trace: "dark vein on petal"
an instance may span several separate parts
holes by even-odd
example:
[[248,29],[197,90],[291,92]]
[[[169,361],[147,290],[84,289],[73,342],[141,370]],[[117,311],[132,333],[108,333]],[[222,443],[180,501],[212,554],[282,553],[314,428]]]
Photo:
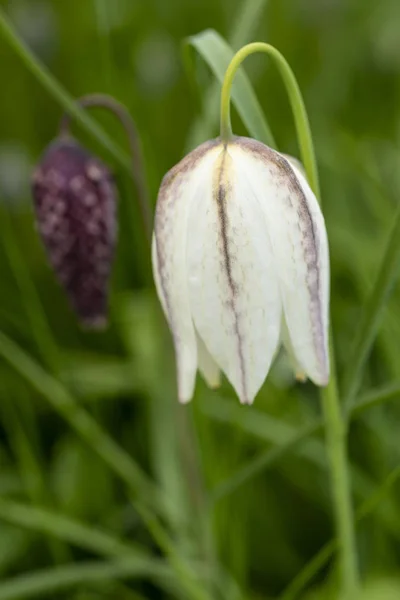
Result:
[[158,194],[154,224],[154,234],[156,241],[156,250],[158,262],[158,271],[161,287],[164,297],[167,310],[169,324],[176,344],[178,340],[175,324],[174,308],[171,304],[170,292],[171,276],[166,249],[173,243],[179,244],[179,240],[173,239],[174,231],[173,222],[180,216],[176,209],[176,205],[179,200],[183,185],[187,185],[187,181],[191,174],[205,154],[219,143],[218,139],[207,141],[194,150],[168,171],[162,180]]
[[234,319],[234,332],[237,342],[243,398],[243,402],[248,403],[248,397],[246,381],[246,372],[243,348],[243,339],[240,331],[239,322],[239,316],[236,305],[236,299],[238,292],[238,286],[234,279],[232,272],[232,259],[229,248],[228,230],[229,222],[227,211],[227,204],[230,188],[226,171],[226,159],[229,153],[225,147],[218,171],[214,188],[214,199],[217,205],[220,230],[220,239],[222,243],[222,247],[223,261],[229,289],[230,295],[227,305],[232,312]]
[[[282,178],[289,187],[289,191],[293,193],[299,201],[298,212],[299,219],[304,224],[306,233],[303,245],[304,258],[307,265],[307,284],[311,305],[311,309],[314,313],[315,317],[311,319],[313,342],[321,367],[328,363],[324,341],[324,331],[320,296],[321,288],[321,277],[319,260],[318,239],[313,218],[304,192],[297,177],[288,160],[278,153],[262,143],[250,138],[239,137],[234,140],[238,145],[252,153],[254,157],[266,163],[273,163],[280,173]],[[315,280],[311,281],[311,275],[315,272]]]

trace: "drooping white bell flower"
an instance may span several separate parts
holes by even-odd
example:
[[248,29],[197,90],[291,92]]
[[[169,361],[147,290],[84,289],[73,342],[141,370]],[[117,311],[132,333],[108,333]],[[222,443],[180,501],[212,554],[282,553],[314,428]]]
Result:
[[176,355],[179,400],[186,403],[192,398],[197,368],[210,386],[217,386],[221,369],[236,390],[242,403],[251,403],[265,379],[279,345],[283,342],[296,366],[299,376],[307,376],[317,385],[326,385],[329,378],[328,334],[329,278],[328,244],[324,221],[319,205],[304,176],[296,164],[265,145],[250,138],[234,137],[226,144],[218,139],[206,142],[193,151],[165,175],[159,191],[155,220],[152,257],[156,287],[173,336]]

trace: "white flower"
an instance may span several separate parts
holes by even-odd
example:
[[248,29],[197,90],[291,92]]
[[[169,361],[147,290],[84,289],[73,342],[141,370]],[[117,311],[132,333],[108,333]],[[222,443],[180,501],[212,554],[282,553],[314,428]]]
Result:
[[296,164],[263,144],[248,138],[235,137],[225,145],[218,139],[206,142],[188,155],[164,176],[158,195],[153,242],[153,268],[157,290],[173,336],[176,354],[179,400],[184,403],[192,398],[197,367],[211,387],[218,385],[220,369],[224,372],[236,391],[242,403],[251,403],[265,379],[281,340],[294,361],[300,378],[306,375],[317,385],[326,385],[329,378],[328,336],[329,270],[328,244],[324,221],[319,205],[304,176]]

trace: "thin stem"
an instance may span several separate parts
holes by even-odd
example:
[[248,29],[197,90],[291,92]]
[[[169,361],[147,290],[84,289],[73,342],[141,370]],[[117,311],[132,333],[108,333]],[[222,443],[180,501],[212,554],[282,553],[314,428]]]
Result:
[[170,571],[161,559],[147,559],[126,558],[117,560],[103,561],[87,561],[50,569],[41,569],[33,572],[29,572],[7,579],[3,579],[0,583],[0,596],[2,600],[24,600],[30,598],[53,598],[65,591],[69,592],[75,588],[80,589],[85,588],[91,584],[107,583],[116,579],[133,580],[137,578],[146,578],[156,581],[160,587],[164,589],[173,597],[183,598],[176,582],[171,576]]
[[[352,598],[359,586],[359,581],[354,523],[346,442],[346,430],[338,396],[336,379],[335,360],[332,343],[330,343],[331,376],[328,385],[320,390],[325,420],[327,448],[331,471],[334,507],[339,544],[341,552],[343,589],[346,598]],[[315,194],[320,200],[320,188],[314,148],[307,112],[298,83],[288,63],[278,50],[268,44],[262,42],[249,44],[240,49],[233,58],[227,70],[221,92],[221,139],[227,144],[232,136],[230,112],[230,99],[233,80],[238,68],[246,57],[257,52],[265,53],[274,59],[284,82],[289,98],[294,118],[301,155],[309,183]]]
[[131,163],[128,156],[121,150],[96,122],[83,110],[76,104],[75,100],[52,75],[42,62],[38,60],[23,41],[19,37],[6,17],[3,11],[0,8],[0,32],[2,36],[19,57],[28,69],[36,78],[56,101],[82,125],[121,165],[129,172],[131,171]]
[[[117,101],[113,97],[103,94],[90,94],[82,97],[76,100],[77,105],[83,108],[96,107],[100,107],[109,110],[118,118],[124,129],[128,138],[130,148],[132,163],[132,176],[136,186],[140,208],[147,238],[150,243],[152,232],[152,209],[150,201],[150,197],[145,177],[144,161],[143,160],[139,134],[132,118],[126,107]],[[61,135],[68,135],[70,130],[71,122],[71,114],[65,113],[61,119],[60,128]]]
[[288,95],[294,118],[297,136],[305,169],[307,173],[310,185],[319,199],[320,195],[319,182],[314,148],[307,112],[299,86],[291,68],[286,60],[278,50],[269,44],[261,42],[255,42],[242,47],[235,55],[231,61],[226,72],[221,94],[220,134],[223,141],[228,141],[232,136],[230,109],[231,90],[234,78],[238,69],[245,58],[254,53],[266,53],[274,60],[283,79]]
[[[321,549],[303,568],[284,591],[279,600],[295,600],[318,573],[326,564],[337,549],[337,539],[330,539]],[[396,467],[388,476],[382,484],[357,508],[356,515],[356,522],[358,523],[372,514],[379,505],[387,496],[391,489],[398,480],[400,476],[400,467]]]
[[[211,503],[216,502],[235,491],[251,479],[267,469],[276,465],[276,463],[290,451],[298,451],[299,446],[309,438],[322,432],[324,428],[324,423],[322,419],[317,419],[300,429],[296,434],[290,433],[284,441],[280,442],[276,442],[269,440],[277,445],[261,453],[251,460],[230,477],[218,484],[211,494]],[[394,384],[387,387],[374,390],[358,399],[355,405],[351,410],[350,415],[350,419],[356,418],[367,410],[371,408],[393,400],[397,400],[400,396],[400,384]]]
[[2,332],[0,332],[0,355],[36,389],[69,424],[74,431],[92,448],[126,484],[130,492],[135,494],[140,493],[142,498],[146,498],[152,506],[162,506],[159,490],[138,465],[100,426],[83,407],[78,404],[66,388],[58,380],[48,373],[16,344]]
[[347,456],[347,449],[346,440],[347,430],[338,398],[335,374],[332,373],[330,381],[326,388],[321,388],[321,396],[326,427],[327,450],[331,468],[333,496],[336,518],[337,534],[339,546],[342,556],[342,569],[343,589],[346,600],[353,598],[359,587],[358,558],[357,560],[356,540],[351,492],[349,468]]
[[382,259],[370,294],[364,304],[361,319],[356,332],[348,364],[343,380],[343,395],[347,415],[353,407],[361,381],[363,370],[375,339],[388,298],[400,274],[400,205],[397,210]]
[[182,585],[193,600],[209,600],[210,597],[207,592],[203,589],[202,584],[197,578],[194,570],[189,567],[184,559],[177,553],[168,536],[156,518],[150,514],[147,508],[137,502],[133,502],[135,508],[154,539],[166,556],[172,568],[177,575]]

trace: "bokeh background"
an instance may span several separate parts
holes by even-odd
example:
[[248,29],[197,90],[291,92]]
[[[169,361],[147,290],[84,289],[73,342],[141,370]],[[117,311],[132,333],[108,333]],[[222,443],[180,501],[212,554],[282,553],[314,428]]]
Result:
[[[49,267],[34,226],[30,185],[31,172],[47,144],[56,136],[62,109],[0,34],[1,93],[0,98],[0,310],[1,354],[11,360],[0,360],[0,599],[45,598],[87,600],[202,597],[227,599],[336,598],[337,573],[334,547],[298,588],[289,586],[334,534],[329,474],[321,429],[295,445],[293,440],[322,416],[317,390],[310,384],[295,384],[286,356],[279,356],[252,409],[241,407],[226,381],[219,391],[208,391],[199,376],[193,404],[183,408],[177,405],[172,344],[154,293],[149,258],[133,183],[121,166],[79,126],[74,127],[77,138],[112,167],[118,183],[120,236],[112,280],[109,327],[104,333],[82,331]],[[274,44],[289,59],[303,92],[315,140],[332,261],[332,322],[340,382],[351,372],[352,344],[382,260],[400,197],[400,7],[398,0],[98,0],[1,0],[0,6],[20,37],[73,97],[92,92],[110,93],[129,108],[141,136],[150,193],[154,205],[161,177],[194,145],[218,134],[218,124],[204,114],[215,78],[200,59],[196,60],[197,89],[186,73],[182,56],[183,39],[213,27],[237,49],[246,42],[260,40]],[[354,416],[349,434],[352,487],[359,518],[357,526],[359,555],[363,576],[374,582],[367,598],[400,599],[400,488],[397,480],[400,457],[400,290],[393,284],[363,375],[357,401],[372,404]],[[299,156],[287,96],[277,73],[264,56],[249,58],[245,66],[281,150]],[[94,109],[92,114],[121,148],[126,148],[126,138],[114,118]],[[245,128],[234,111],[234,131],[245,134]],[[35,337],[32,318],[41,335]]]

